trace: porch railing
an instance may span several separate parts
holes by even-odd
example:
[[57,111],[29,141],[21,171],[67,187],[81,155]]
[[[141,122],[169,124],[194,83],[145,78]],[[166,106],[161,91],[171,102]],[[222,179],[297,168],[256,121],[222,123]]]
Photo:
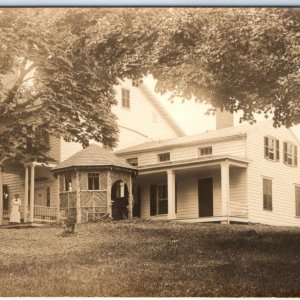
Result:
[[34,208],[34,221],[43,222],[56,222],[57,218],[57,209],[56,207],[52,207],[40,206],[35,205]]
[[7,210],[3,210],[3,225],[5,225],[9,224],[9,211]]

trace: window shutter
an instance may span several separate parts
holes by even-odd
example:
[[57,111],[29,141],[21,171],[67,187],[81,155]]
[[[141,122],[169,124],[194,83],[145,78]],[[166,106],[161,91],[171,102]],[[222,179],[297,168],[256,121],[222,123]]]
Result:
[[150,216],[158,215],[157,214],[157,185],[150,185]]
[[276,160],[279,161],[280,157],[280,155],[279,150],[280,152],[279,147],[279,141],[280,140],[276,139]]
[[283,144],[283,148],[284,152],[283,150],[284,154],[284,163],[287,163],[288,159],[287,154],[287,144],[285,141]]
[[268,157],[268,137],[264,137],[264,142],[265,154],[264,154],[267,159]]
[[297,166],[297,146],[294,146],[294,166]]

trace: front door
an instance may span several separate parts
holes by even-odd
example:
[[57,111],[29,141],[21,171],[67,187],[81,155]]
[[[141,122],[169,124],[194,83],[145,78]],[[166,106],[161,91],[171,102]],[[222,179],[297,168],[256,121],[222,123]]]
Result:
[[198,201],[199,213],[199,217],[206,217],[213,216],[213,178],[202,178],[198,180]]
[[43,188],[36,188],[35,191],[35,199],[34,204],[38,206],[46,206],[45,195],[45,189]]

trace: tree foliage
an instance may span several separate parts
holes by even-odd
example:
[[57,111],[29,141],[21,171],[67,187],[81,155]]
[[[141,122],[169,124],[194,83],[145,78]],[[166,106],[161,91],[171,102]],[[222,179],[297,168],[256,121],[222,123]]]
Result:
[[185,8],[94,8],[90,9],[2,9],[0,16],[0,33],[2,50],[0,54],[0,74],[8,76],[9,72],[19,70],[18,76],[11,87],[7,82],[3,87],[0,102],[1,125],[6,129],[1,133],[9,140],[1,150],[12,156],[29,156],[40,159],[45,149],[39,144],[31,154],[26,145],[28,137],[33,139],[36,126],[44,124],[51,135],[61,136],[68,141],[78,141],[85,145],[90,138],[114,146],[117,139],[116,117],[111,113],[111,107],[115,102],[114,86],[126,78],[132,79],[134,84],[139,84],[143,77],[152,74],[157,81],[156,90],[161,93],[171,92],[173,96],[177,96],[211,104],[215,107],[223,107],[232,111],[243,110],[243,119],[254,122],[253,113],[273,113],[275,125],[289,126],[300,123],[299,89],[300,79],[299,36],[299,8]]

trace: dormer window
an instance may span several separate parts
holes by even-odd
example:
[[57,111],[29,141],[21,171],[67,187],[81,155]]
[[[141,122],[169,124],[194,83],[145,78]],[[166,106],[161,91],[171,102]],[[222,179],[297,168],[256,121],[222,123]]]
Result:
[[271,137],[264,137],[264,155],[267,159],[275,161],[279,161],[279,140]]
[[198,151],[200,157],[203,156],[207,156],[212,155],[212,146],[208,146],[204,147],[200,147],[199,149],[199,153]]
[[158,154],[158,161],[161,162],[170,161],[170,152],[165,152],[167,153],[162,153]]
[[297,146],[292,144],[288,142],[284,142],[283,145],[283,151],[284,159],[284,163],[290,166],[297,166]]
[[121,90],[122,96],[122,107],[127,108],[129,109],[130,107],[130,91],[127,89],[122,88],[122,92]]

